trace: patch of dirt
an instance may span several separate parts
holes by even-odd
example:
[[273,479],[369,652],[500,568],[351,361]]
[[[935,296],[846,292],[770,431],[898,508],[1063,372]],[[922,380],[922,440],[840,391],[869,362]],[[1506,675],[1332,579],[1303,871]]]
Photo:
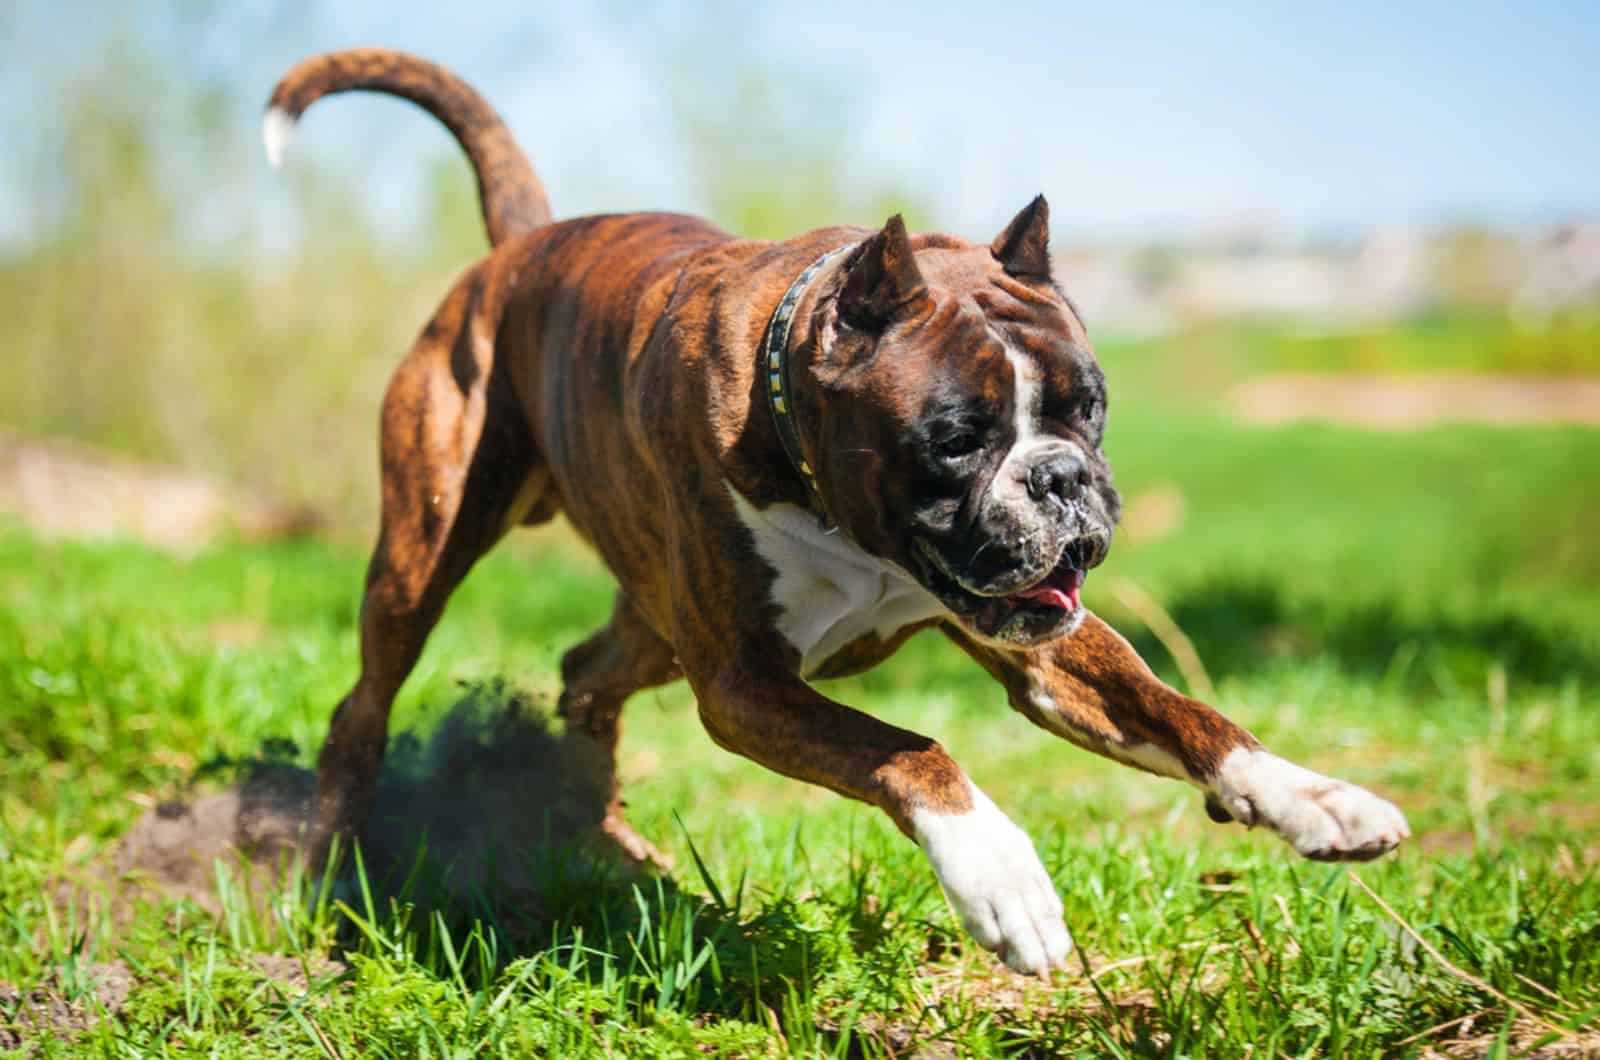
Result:
[[242,616],[216,620],[205,629],[205,636],[212,645],[219,648],[247,648],[257,646],[267,641],[270,632],[266,623],[259,618]]
[[[1549,1033],[1546,1028],[1525,1019],[1518,1019],[1513,1025],[1508,1040],[1509,1049],[1504,1055],[1535,1058],[1539,1060],[1591,1060],[1600,1056],[1600,1033],[1580,1033],[1556,1040],[1531,1051],[1530,1047]],[[1498,1054],[1501,1016],[1480,1021],[1470,1017],[1441,1032],[1442,1037],[1421,1052],[1419,1056],[1433,1060],[1486,1057]],[[1477,1022],[1489,1023],[1495,1029],[1476,1034],[1472,1033]]]
[[220,535],[235,534],[250,541],[303,535],[317,530],[323,521],[307,507],[288,504],[263,492],[230,485],[179,467],[139,462],[68,441],[26,438],[0,431],[0,512],[17,517],[35,533],[46,538],[132,537],[177,554],[189,554]]
[[1186,503],[1183,495],[1175,486],[1169,484],[1155,486],[1132,496],[1124,505],[1119,529],[1133,545],[1142,544],[1170,537],[1182,527],[1186,513]]
[[214,861],[220,860],[231,869],[248,871],[253,883],[278,884],[289,869],[311,790],[311,773],[292,766],[268,762],[250,767],[247,776],[237,785],[188,800],[171,799],[160,803],[133,824],[113,853],[111,869],[114,908],[126,908],[139,898],[157,895],[191,899],[213,913],[219,912]]
[[[911,1060],[954,1060],[961,1055],[952,1043],[926,1039],[926,1028],[918,1028],[887,1020],[874,1014],[854,1014],[848,1026],[857,1039],[845,1055],[852,1057],[865,1055],[858,1041],[863,1038],[874,1041],[883,1055]],[[845,1022],[833,1016],[820,1016],[813,1025],[837,1054],[838,1044],[845,1033]],[[769,1007],[769,1025],[776,1035],[782,1035],[776,1016]]]
[[9,984],[0,983],[0,1049],[13,1049],[48,1038],[67,1039],[88,1029],[105,1013],[113,1013],[123,1005],[133,988],[135,977],[130,967],[120,960],[90,966],[81,970],[78,983],[71,982],[59,970],[31,990],[23,991]]
[[301,994],[309,990],[312,982],[343,974],[350,967],[343,962],[322,957],[303,958],[282,954],[258,954],[251,961],[264,977],[286,988],[292,993]]
[[[117,1014],[138,984],[138,976],[128,964],[120,960],[90,965],[72,977],[59,968],[27,992],[9,984],[0,983],[0,1049],[15,1049],[47,1040],[68,1041],[95,1026],[99,1020]],[[349,967],[342,962],[313,957],[307,962],[291,955],[259,954],[251,961],[260,973],[292,994],[305,994],[312,981],[342,974]]]
[[[588,738],[555,730],[528,699],[493,685],[471,691],[448,712],[426,741],[405,733],[391,740],[361,850],[370,880],[400,882],[420,868],[424,879],[454,896],[473,894],[490,885],[495,893],[537,902],[538,851],[578,849],[628,866],[636,861],[601,829],[613,783],[606,756]],[[243,764],[239,781],[227,788],[157,805],[131,826],[114,853],[109,881],[114,912],[150,895],[187,898],[218,913],[215,861],[248,875],[252,894],[264,895],[292,869],[313,786],[311,770],[270,758]]]
[[1251,379],[1232,388],[1229,405],[1240,419],[1250,424],[1273,425],[1310,420],[1381,429],[1418,428],[1439,423],[1600,425],[1600,379],[1541,379],[1461,375],[1389,376],[1286,374]]
[[[469,690],[425,739],[406,732],[391,740],[361,855],[369,878],[380,895],[414,879],[425,888],[412,896],[420,905],[437,898],[496,895],[537,913],[541,870],[552,851],[566,865],[576,853],[631,870],[644,866],[602,828],[612,787],[608,760],[589,739],[556,730],[530,700],[495,684]],[[292,872],[313,786],[312,772],[282,759],[269,756],[232,766],[239,778],[229,787],[156,804],[126,832],[108,862],[56,887],[58,901],[105,908],[115,922],[126,923],[144,900],[188,899],[215,915],[222,913],[216,886],[219,861],[253,899],[264,904]],[[47,1036],[70,1039],[125,1003],[135,979],[129,966],[119,961],[94,966],[70,982],[59,970],[28,991],[0,982],[0,1048],[14,1048]],[[252,962],[263,975],[298,993],[346,967],[337,961],[258,954]]]

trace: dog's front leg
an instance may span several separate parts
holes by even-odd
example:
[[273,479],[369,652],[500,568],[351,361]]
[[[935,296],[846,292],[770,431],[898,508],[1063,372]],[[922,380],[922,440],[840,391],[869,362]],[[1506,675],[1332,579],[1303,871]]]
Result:
[[1014,971],[1044,976],[1050,968],[1063,966],[1071,944],[1058,895],[1029,838],[978,789],[936,741],[884,723],[823,696],[796,677],[774,672],[768,665],[728,665],[713,673],[689,674],[706,728],[718,744],[784,774],[874,805],[885,811],[899,828],[922,847],[964,927],[980,945],[997,953]]
[[1322,776],[1268,752],[1252,735],[1204,703],[1185,697],[1159,680],[1124,638],[1092,614],[1075,633],[1032,649],[1011,651],[980,644],[954,630],[951,635],[1005,686],[1012,706],[1040,726],[1083,747],[1141,769],[1194,783],[1206,793],[1206,807],[1213,819],[1270,827],[1306,857],[1321,860],[1364,860],[1386,853],[1411,833],[1403,816],[1394,805],[1352,784]]

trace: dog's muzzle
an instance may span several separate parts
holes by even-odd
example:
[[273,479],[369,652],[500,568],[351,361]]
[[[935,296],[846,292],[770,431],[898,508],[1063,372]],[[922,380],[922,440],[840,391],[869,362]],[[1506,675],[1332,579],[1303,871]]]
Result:
[[915,539],[913,549],[918,575],[924,584],[961,622],[986,639],[1018,646],[1031,645],[1075,630],[1084,614],[1079,593],[1089,570],[1103,561],[1109,549],[1110,532],[1097,530],[1070,538],[1062,544],[1053,563],[1043,567],[1042,573],[1014,569],[1004,578],[979,581],[956,566],[934,542],[924,536]]

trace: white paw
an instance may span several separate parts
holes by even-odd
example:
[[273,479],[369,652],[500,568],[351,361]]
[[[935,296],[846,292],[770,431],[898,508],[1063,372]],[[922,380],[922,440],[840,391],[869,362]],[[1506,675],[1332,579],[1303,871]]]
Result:
[[1061,901],[1028,836],[1006,817],[984,793],[969,783],[973,806],[965,813],[949,814],[920,809],[911,815],[915,834],[965,929],[981,946],[996,953],[1014,972],[1045,977],[1051,967],[1064,967],[1072,942],[1064,923]]
[[1263,823],[1278,833],[1303,855],[1316,860],[1364,860],[1381,856],[1411,834],[1403,814],[1393,804],[1353,784],[1325,777],[1262,750],[1240,749],[1228,753],[1218,771],[1213,795],[1234,819],[1250,826]]

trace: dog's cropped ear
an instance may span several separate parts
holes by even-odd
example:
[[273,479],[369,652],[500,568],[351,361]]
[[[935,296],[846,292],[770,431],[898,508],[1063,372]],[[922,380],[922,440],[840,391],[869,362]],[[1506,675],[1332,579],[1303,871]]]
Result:
[[1046,280],[1050,277],[1049,238],[1048,228],[1049,208],[1043,194],[1035,197],[1009,224],[991,245],[992,254],[1010,276],[1024,279]]
[[871,331],[883,328],[898,311],[925,291],[925,283],[917,266],[902,217],[898,213],[889,219],[883,228],[863,243],[853,255],[838,303],[840,317],[851,326]]

